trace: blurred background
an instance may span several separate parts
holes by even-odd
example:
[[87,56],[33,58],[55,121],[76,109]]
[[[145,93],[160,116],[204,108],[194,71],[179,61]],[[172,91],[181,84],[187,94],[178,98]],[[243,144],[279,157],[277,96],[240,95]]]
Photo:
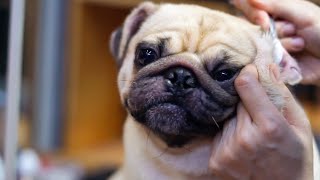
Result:
[[[110,35],[113,30],[120,26],[131,9],[141,1],[136,0],[26,0],[25,26],[24,33],[23,71],[21,110],[18,132],[19,136],[19,166],[35,167],[41,179],[87,179],[104,179],[115,169],[121,165],[123,158],[123,151],[121,143],[122,127],[126,114],[120,102],[116,83],[117,67],[110,54],[108,44]],[[0,138],[0,157],[3,156],[4,117],[5,95],[5,85],[7,61],[8,33],[10,0],[0,0]],[[297,86],[293,90],[305,108],[310,118],[315,134],[320,134],[320,89],[313,86]],[[234,14],[238,13],[223,0],[162,0],[161,2],[187,3],[198,4]],[[0,180],[1,178],[1,157],[0,159]],[[19,176],[22,177],[24,173],[20,172]],[[319,0],[313,0],[319,4]],[[29,159],[32,165],[28,164]],[[26,164],[22,165],[26,159]]]

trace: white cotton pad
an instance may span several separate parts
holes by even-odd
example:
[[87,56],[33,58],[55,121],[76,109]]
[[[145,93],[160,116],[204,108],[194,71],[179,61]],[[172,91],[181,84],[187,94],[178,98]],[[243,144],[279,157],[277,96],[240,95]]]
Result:
[[273,41],[273,60],[280,68],[280,72],[282,80],[286,83],[293,85],[297,84],[302,80],[302,76],[301,71],[296,60],[288,54],[282,45],[279,39],[278,38],[274,21],[271,17],[270,19],[270,25],[269,32],[272,37]]
[[279,39],[274,39],[274,51],[273,49],[274,57],[274,62],[279,65],[280,65],[281,62],[283,58],[284,54],[284,49]]
[[284,49],[279,39],[278,40],[278,36],[277,34],[274,20],[271,17],[270,19],[270,25],[269,32],[271,35],[273,39],[273,46],[274,50],[273,48],[274,57],[273,55],[274,61],[275,63],[279,65],[280,65],[281,62],[283,58],[284,54]]

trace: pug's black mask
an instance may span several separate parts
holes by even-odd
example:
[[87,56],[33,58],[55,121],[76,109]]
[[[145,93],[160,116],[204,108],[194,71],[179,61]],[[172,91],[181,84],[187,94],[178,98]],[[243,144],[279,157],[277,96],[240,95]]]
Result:
[[212,137],[222,128],[225,121],[234,116],[238,97],[233,84],[235,79],[241,68],[228,63],[227,56],[221,56],[222,60],[216,60],[213,64],[205,66],[194,62],[187,54],[181,54],[173,55],[163,58],[159,58],[156,51],[152,52],[152,48],[138,46],[136,51],[135,64],[135,70],[137,75],[132,84],[125,102],[127,108],[136,121],[144,125],[166,142],[169,147],[180,147],[197,137]]

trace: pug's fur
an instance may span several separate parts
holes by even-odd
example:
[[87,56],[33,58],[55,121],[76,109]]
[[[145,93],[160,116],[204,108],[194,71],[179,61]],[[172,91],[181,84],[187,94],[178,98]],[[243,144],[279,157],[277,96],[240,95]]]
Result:
[[[210,158],[213,136],[223,128],[223,123],[229,119],[234,118],[236,106],[239,100],[233,84],[235,78],[242,68],[249,63],[253,63],[257,65],[260,80],[274,104],[281,110],[285,100],[272,84],[268,67],[274,57],[273,41],[269,34],[263,31],[258,27],[236,17],[224,13],[193,5],[183,5],[165,4],[157,5],[150,2],[144,2],[134,9],[125,21],[123,27],[113,33],[110,44],[112,52],[119,66],[118,85],[122,102],[126,107],[129,114],[125,123],[124,134],[125,160],[123,166],[111,179],[116,180],[150,180],[179,179],[183,180],[204,179],[215,179],[208,168],[208,162]],[[175,85],[172,90],[172,81],[167,79],[172,73],[185,72],[181,77],[190,79],[180,81],[180,89]],[[231,78],[219,82],[221,68],[231,70]],[[319,171],[317,151],[315,148],[314,155],[315,173]],[[287,77],[282,77],[284,81],[293,79],[287,75]],[[281,74],[290,74],[289,71]]]

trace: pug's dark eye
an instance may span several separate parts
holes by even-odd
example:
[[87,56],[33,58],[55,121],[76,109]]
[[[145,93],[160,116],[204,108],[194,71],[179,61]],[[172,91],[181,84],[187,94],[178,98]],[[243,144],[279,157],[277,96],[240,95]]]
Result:
[[231,69],[225,69],[217,71],[212,74],[214,80],[221,82],[228,80],[232,78],[233,78],[236,73],[236,71]]
[[140,65],[146,65],[153,62],[154,61],[158,59],[158,55],[156,51],[154,49],[148,48],[143,48],[139,50],[137,59]]

